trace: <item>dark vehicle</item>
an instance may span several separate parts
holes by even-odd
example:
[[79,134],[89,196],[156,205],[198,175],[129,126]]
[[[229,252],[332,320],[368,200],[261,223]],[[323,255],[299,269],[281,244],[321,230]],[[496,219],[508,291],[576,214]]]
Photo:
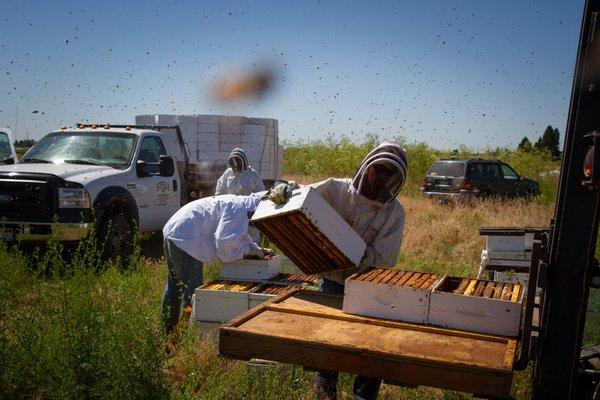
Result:
[[451,200],[462,201],[471,199],[475,197],[487,197],[496,196],[508,198],[534,196],[540,193],[539,184],[535,181],[523,177],[507,164],[499,160],[493,159],[471,159],[465,160],[449,159],[434,162],[427,174],[420,189],[422,196],[442,200]]

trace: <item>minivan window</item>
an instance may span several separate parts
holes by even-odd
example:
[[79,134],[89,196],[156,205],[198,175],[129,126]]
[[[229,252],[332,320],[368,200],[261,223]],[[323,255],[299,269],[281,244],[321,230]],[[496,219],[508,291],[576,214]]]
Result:
[[464,175],[465,167],[465,162],[454,162],[440,161],[434,163],[430,169],[428,175],[433,176],[451,176],[456,177]]
[[505,179],[516,180],[519,178],[518,174],[510,167],[509,166],[505,164],[501,164],[501,167],[503,175]]

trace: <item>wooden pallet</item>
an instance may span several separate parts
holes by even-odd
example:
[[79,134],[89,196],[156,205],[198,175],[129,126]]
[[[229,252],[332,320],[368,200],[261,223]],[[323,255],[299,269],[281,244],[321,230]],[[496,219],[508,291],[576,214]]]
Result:
[[516,345],[516,340],[507,338],[351,315],[342,312],[342,295],[336,295],[294,289],[247,312],[220,327],[220,355],[245,360],[257,358],[300,365],[310,369],[326,369],[383,378],[386,382],[430,386],[474,393],[481,396],[507,398],[510,393]]

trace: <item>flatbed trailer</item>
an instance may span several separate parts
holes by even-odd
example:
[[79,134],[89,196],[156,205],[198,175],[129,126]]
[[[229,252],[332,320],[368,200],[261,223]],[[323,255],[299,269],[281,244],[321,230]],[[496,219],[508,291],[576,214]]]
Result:
[[325,369],[382,378],[387,383],[409,385],[424,385],[474,393],[479,396],[491,398],[508,398],[510,394],[517,343],[517,339],[358,316],[347,314],[342,311],[343,296],[299,289],[293,289],[287,293],[241,315],[220,328],[220,355],[243,360],[259,358],[303,366],[307,369]]

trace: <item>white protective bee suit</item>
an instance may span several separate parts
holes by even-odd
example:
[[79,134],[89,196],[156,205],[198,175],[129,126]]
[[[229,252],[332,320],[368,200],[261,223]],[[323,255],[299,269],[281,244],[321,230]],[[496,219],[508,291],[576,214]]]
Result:
[[177,323],[182,307],[191,306],[191,299],[194,289],[201,285],[203,280],[203,265],[217,260],[229,262],[241,259],[246,255],[262,256],[268,249],[261,249],[248,233],[249,213],[253,213],[261,200],[263,192],[246,196],[228,195],[207,197],[188,203],[176,212],[163,227],[163,243],[167,268],[167,280],[162,298],[161,316],[166,332],[171,332]]
[[[395,141],[385,141],[369,153],[362,162],[353,179],[338,179],[332,178],[312,185],[322,196],[366,242],[367,247],[358,267],[359,271],[369,267],[379,266],[394,267],[397,261],[401,245],[405,214],[403,207],[396,198],[406,180],[407,172],[407,157],[405,151]],[[313,391],[317,398],[325,397],[335,399],[337,395],[338,372],[334,371],[319,370],[315,375]],[[382,380],[374,377],[356,376],[353,386],[354,399],[376,400]],[[344,292],[343,284],[346,278],[356,271],[347,270],[322,274],[321,291],[340,293]],[[387,172],[375,172],[380,169]]]
[[228,167],[218,180],[215,189],[215,195],[229,194],[244,195],[265,190],[264,184],[258,172],[249,166],[247,158],[244,151],[240,148],[236,148],[231,151],[228,160],[230,167]]
[[[396,198],[406,180],[407,172],[407,158],[404,149],[394,141],[385,141],[369,153],[361,164],[353,179],[341,179],[331,178],[311,185],[343,218],[363,239],[367,245],[364,255],[359,265],[359,270],[377,266],[388,267],[395,267],[399,254],[402,240],[405,215],[403,207]],[[381,189],[378,200],[371,200],[361,195],[363,188],[365,171],[375,164],[386,164],[395,168],[399,172]],[[356,271],[349,270],[322,274],[322,277],[336,282],[343,285],[346,278]]]
[[204,263],[209,263],[217,260],[228,262],[242,259],[245,254],[259,254],[257,245],[248,234],[249,213],[253,213],[260,202],[264,191],[246,196],[228,195],[207,197],[190,202],[177,211],[163,227],[163,237],[194,258]]

